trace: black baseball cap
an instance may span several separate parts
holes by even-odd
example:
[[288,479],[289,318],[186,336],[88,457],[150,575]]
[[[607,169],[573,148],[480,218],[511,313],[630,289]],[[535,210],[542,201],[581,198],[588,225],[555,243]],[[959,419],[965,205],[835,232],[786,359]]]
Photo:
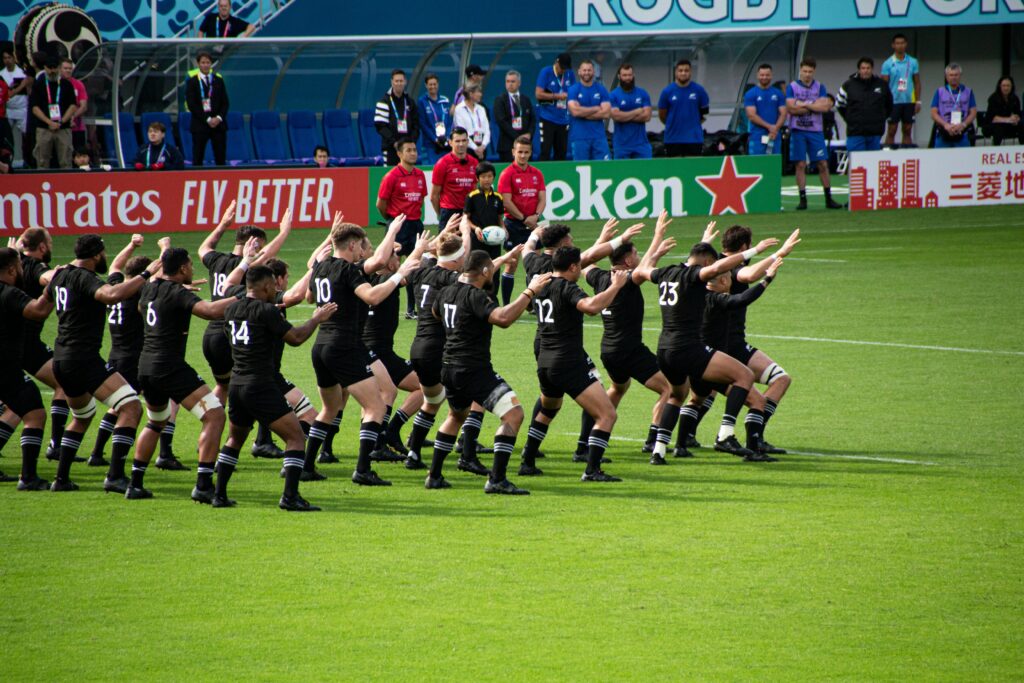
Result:
[[556,61],[561,68],[567,69],[572,67],[572,61],[570,53],[562,53],[557,56]]
[[483,70],[481,66],[474,64],[470,64],[465,70],[465,74],[467,78],[476,75],[486,76],[487,71]]

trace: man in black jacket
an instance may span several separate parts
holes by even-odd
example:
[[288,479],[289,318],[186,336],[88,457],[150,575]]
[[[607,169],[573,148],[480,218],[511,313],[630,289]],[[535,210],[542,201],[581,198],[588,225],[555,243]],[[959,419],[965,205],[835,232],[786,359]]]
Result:
[[892,94],[887,84],[878,76],[873,73],[874,61],[869,57],[861,57],[858,62],[858,71],[849,78],[840,89],[837,98],[837,109],[847,123],[847,151],[876,151],[881,149],[881,137],[886,128],[886,121],[893,108]]
[[166,141],[166,126],[159,121],[152,121],[147,130],[148,143],[139,148],[135,159],[134,166],[137,170],[184,170],[184,160],[180,151]]
[[405,93],[406,77],[404,70],[394,69],[391,76],[391,87],[377,103],[375,108],[374,125],[382,141],[382,153],[388,166],[396,166],[400,160],[393,144],[400,138],[418,140],[420,132],[416,103]]
[[493,109],[494,119],[499,129],[499,136],[497,146],[500,160],[504,162],[512,162],[512,147],[515,140],[522,135],[529,135],[532,139],[535,123],[533,105],[528,96],[520,91],[521,77],[518,71],[511,70],[506,74],[505,81],[506,92],[498,96],[494,102]]
[[203,165],[206,147],[208,140],[212,145],[216,165],[221,166],[226,165],[227,129],[226,118],[229,106],[229,99],[222,77],[212,72],[213,59],[208,52],[200,52],[197,57],[199,73],[188,79],[186,86],[186,103],[192,115],[190,129],[193,139],[193,165],[198,167]]

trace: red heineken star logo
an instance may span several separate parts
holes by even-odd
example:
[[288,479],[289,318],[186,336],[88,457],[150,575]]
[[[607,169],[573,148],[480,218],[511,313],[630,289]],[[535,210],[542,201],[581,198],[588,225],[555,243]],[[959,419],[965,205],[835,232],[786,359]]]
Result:
[[755,174],[743,175],[737,174],[734,158],[726,155],[723,159],[722,167],[718,175],[697,176],[695,180],[714,198],[709,214],[714,215],[728,213],[747,214],[746,194],[762,179],[762,174]]

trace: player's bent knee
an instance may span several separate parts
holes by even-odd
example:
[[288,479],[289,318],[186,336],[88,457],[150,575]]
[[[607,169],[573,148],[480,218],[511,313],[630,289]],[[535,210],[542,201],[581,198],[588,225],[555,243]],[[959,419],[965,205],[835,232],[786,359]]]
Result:
[[210,411],[223,408],[221,402],[216,395],[211,392],[203,396],[190,408],[190,412],[198,419],[202,421],[207,412]]
[[432,396],[424,393],[424,400],[427,404],[431,405],[436,406],[443,404],[446,398],[446,393],[444,387],[441,387],[438,394]]
[[539,414],[544,416],[550,420],[554,419],[558,413],[560,409],[560,407],[549,408],[542,405],[539,411]]
[[84,406],[78,408],[71,406],[70,411],[73,417],[78,420],[89,420],[96,414],[97,408],[95,398],[90,398],[89,402]]
[[154,420],[151,418],[147,422],[144,428],[160,434],[166,425],[166,420]]
[[759,383],[770,386],[776,382],[784,380],[788,386],[790,380],[787,372],[776,363],[772,363],[764,370],[758,379]]
[[[516,402],[516,395],[514,391],[506,391],[495,403],[492,412],[500,419],[504,421],[506,415],[520,406]],[[520,423],[522,419],[520,409]]]
[[147,405],[147,416],[151,424],[152,423],[156,422],[165,423],[170,419],[172,412],[170,402],[162,408],[156,408]]
[[314,408],[308,398],[303,393],[299,400],[295,404],[293,410],[296,416],[300,416]]
[[109,407],[111,411],[119,413],[127,409],[130,410],[129,406],[135,403],[135,408],[141,412],[138,393],[127,383],[116,389],[102,402]]

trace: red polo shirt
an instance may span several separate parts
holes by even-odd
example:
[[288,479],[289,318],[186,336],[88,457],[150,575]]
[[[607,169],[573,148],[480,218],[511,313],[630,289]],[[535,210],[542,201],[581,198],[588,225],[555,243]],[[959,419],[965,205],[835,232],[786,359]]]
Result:
[[[542,173],[536,168],[528,164],[525,169],[521,169],[513,162],[501,173],[498,184],[499,193],[510,193],[514,204],[525,217],[535,213],[539,202],[539,193],[546,189]],[[506,210],[506,218],[515,218]]]
[[383,179],[377,197],[387,202],[386,211],[387,216],[392,218],[404,213],[409,220],[420,220],[422,216],[422,207],[426,192],[427,185],[424,173],[420,169],[415,167],[411,171],[407,171],[400,164],[389,171]]
[[459,159],[453,152],[444,155],[435,164],[432,174],[432,185],[441,187],[440,202],[440,208],[462,211],[467,196],[474,189],[476,182],[475,168],[480,161],[473,155],[469,154],[463,159]]

